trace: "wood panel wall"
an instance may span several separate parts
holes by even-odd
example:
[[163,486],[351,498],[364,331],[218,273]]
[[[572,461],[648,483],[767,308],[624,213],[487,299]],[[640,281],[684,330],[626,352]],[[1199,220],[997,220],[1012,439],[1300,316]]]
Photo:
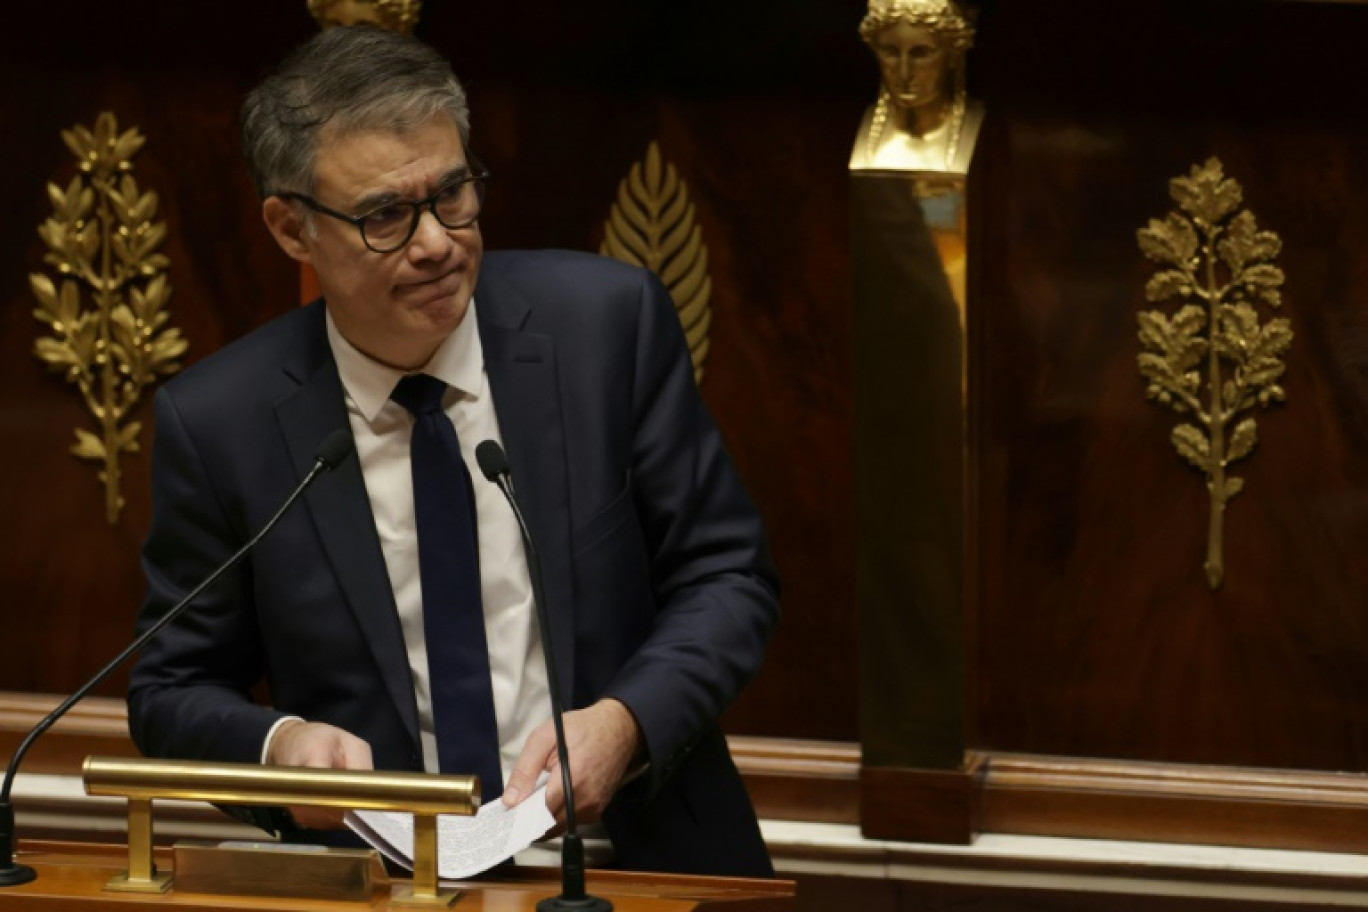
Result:
[[[1359,101],[1368,71],[1358,43],[1368,32],[1368,7],[1359,4],[997,3],[983,24],[979,75],[999,114],[988,140],[978,359],[980,459],[978,559],[983,572],[974,657],[976,747],[992,750],[1197,763],[1356,771],[1368,770],[1368,572],[1360,556],[1368,549],[1368,388],[1364,387],[1368,232],[1368,132]],[[1287,359],[1287,404],[1258,414],[1259,442],[1252,455],[1232,468],[1247,484],[1226,510],[1225,585],[1213,593],[1203,579],[1208,499],[1202,477],[1178,457],[1168,440],[1175,414],[1145,400],[1137,366],[1136,316],[1153,266],[1138,252],[1135,230],[1172,210],[1167,181],[1215,155],[1245,188],[1245,205],[1283,239],[1284,307],[1296,336]]]
[[[452,3],[428,2],[418,32],[451,57],[472,98],[474,149],[495,175],[482,225],[489,248],[556,246],[596,251],[617,185],[654,139],[688,184],[709,253],[713,290],[712,347],[701,388],[768,523],[784,583],[785,618],[764,671],[726,719],[738,733],[855,741],[856,725],[849,298],[844,162],[874,71],[855,35],[863,0],[766,0],[744,4],[725,2]],[[48,213],[46,182],[67,183],[75,170],[58,132],[109,109],[149,138],[135,165],[139,182],[158,191],[170,230],[172,313],[198,359],[296,303],[295,267],[269,241],[238,157],[235,118],[241,95],[269,64],[316,29],[302,1],[259,0],[230,4],[77,1],[11,10],[0,45],[0,157],[7,169],[0,191],[0,344],[6,381],[0,391],[0,515],[7,517],[0,556],[0,691],[67,692],[113,655],[129,635],[142,589],[138,553],[148,520],[146,455],[125,461],[128,507],[118,527],[105,525],[95,470],[66,453],[74,427],[86,421],[74,390],[46,372],[29,351],[42,326],[33,319],[27,274],[40,268],[43,249],[34,229]],[[119,673],[98,693],[119,696],[126,676]]]

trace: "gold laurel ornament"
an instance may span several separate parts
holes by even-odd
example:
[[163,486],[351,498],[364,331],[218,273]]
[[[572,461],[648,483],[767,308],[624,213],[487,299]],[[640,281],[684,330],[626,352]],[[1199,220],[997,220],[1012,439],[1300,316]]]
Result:
[[32,315],[50,328],[52,335],[36,340],[34,354],[78,389],[96,424],[96,433],[77,427],[73,455],[102,464],[99,477],[105,488],[105,518],[115,525],[122,509],[120,454],[138,452],[141,422],[129,419],[144,392],[158,377],[175,373],[188,344],[177,329],[169,327],[167,257],[158,251],[167,233],[165,222],[152,222],[159,202],[156,192],[139,190],[131,161],[146,141],[136,127],[120,133],[113,112],[99,113],[93,130],[79,125],[62,132],[61,137],[78,162],[78,173],[64,189],[53,183],[47,189],[54,212],[37,230],[48,249],[43,261],[56,270],[56,280],[41,272],[30,274],[30,285],[39,305]]
[[1160,267],[1146,285],[1146,299],[1152,303],[1174,300],[1181,304],[1171,317],[1160,309],[1139,313],[1140,372],[1147,382],[1146,396],[1189,418],[1172,429],[1171,440],[1181,457],[1206,476],[1210,504],[1208,550],[1204,567],[1209,588],[1218,589],[1224,579],[1223,550],[1224,519],[1227,503],[1244,489],[1244,480],[1227,472],[1232,464],[1250,455],[1257,442],[1257,423],[1249,412],[1287,400],[1280,382],[1287,368],[1282,359],[1294,337],[1289,320],[1277,317],[1262,323],[1256,305],[1280,307],[1284,273],[1274,262],[1283,244],[1276,234],[1259,228],[1252,212],[1240,209],[1244,191],[1235,180],[1225,177],[1221,161],[1215,158],[1170,181],[1170,196],[1179,206],[1162,220],[1153,219],[1137,235],[1141,252]]
[[617,200],[611,208],[600,253],[652,270],[658,275],[670,293],[686,335],[696,382],[701,382],[709,345],[711,281],[707,273],[708,255],[685,182],[680,179],[673,165],[663,162],[657,142],[650,143],[644,162],[636,163],[619,186]]

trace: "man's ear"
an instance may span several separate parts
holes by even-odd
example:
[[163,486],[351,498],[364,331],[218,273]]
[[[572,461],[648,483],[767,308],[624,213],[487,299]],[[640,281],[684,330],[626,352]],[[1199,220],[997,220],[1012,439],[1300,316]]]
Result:
[[281,248],[288,256],[301,262],[312,262],[312,256],[310,248],[303,236],[308,229],[303,218],[296,208],[279,197],[271,196],[262,202],[262,214],[263,220]]

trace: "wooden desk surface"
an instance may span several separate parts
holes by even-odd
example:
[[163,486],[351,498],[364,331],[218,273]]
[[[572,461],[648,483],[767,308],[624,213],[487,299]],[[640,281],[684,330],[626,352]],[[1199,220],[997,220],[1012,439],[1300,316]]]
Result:
[[[167,894],[149,895],[106,892],[103,885],[126,867],[126,850],[121,846],[33,841],[21,843],[18,861],[37,870],[37,880],[17,887],[0,888],[0,912],[142,912],[146,910],[173,910],[177,912],[216,912],[220,910],[255,910],[259,912],[355,912],[389,909],[390,883],[380,884],[369,902],[355,902],[177,893],[173,887]],[[588,877],[588,892],[612,901],[616,912],[688,912],[692,910],[736,910],[740,912],[791,912],[794,906],[794,883],[788,881],[591,871]],[[451,907],[454,912],[518,912],[535,909],[537,900],[559,894],[559,870],[525,867],[509,877],[463,884],[467,892]],[[159,848],[156,859],[158,870],[171,870],[171,850]]]

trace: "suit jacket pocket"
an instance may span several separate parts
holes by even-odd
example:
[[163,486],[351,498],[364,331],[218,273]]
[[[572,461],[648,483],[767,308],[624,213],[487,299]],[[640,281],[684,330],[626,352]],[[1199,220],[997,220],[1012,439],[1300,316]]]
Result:
[[634,514],[633,505],[631,475],[628,473],[625,483],[620,491],[603,507],[572,531],[572,546],[574,554],[579,555],[605,538]]

